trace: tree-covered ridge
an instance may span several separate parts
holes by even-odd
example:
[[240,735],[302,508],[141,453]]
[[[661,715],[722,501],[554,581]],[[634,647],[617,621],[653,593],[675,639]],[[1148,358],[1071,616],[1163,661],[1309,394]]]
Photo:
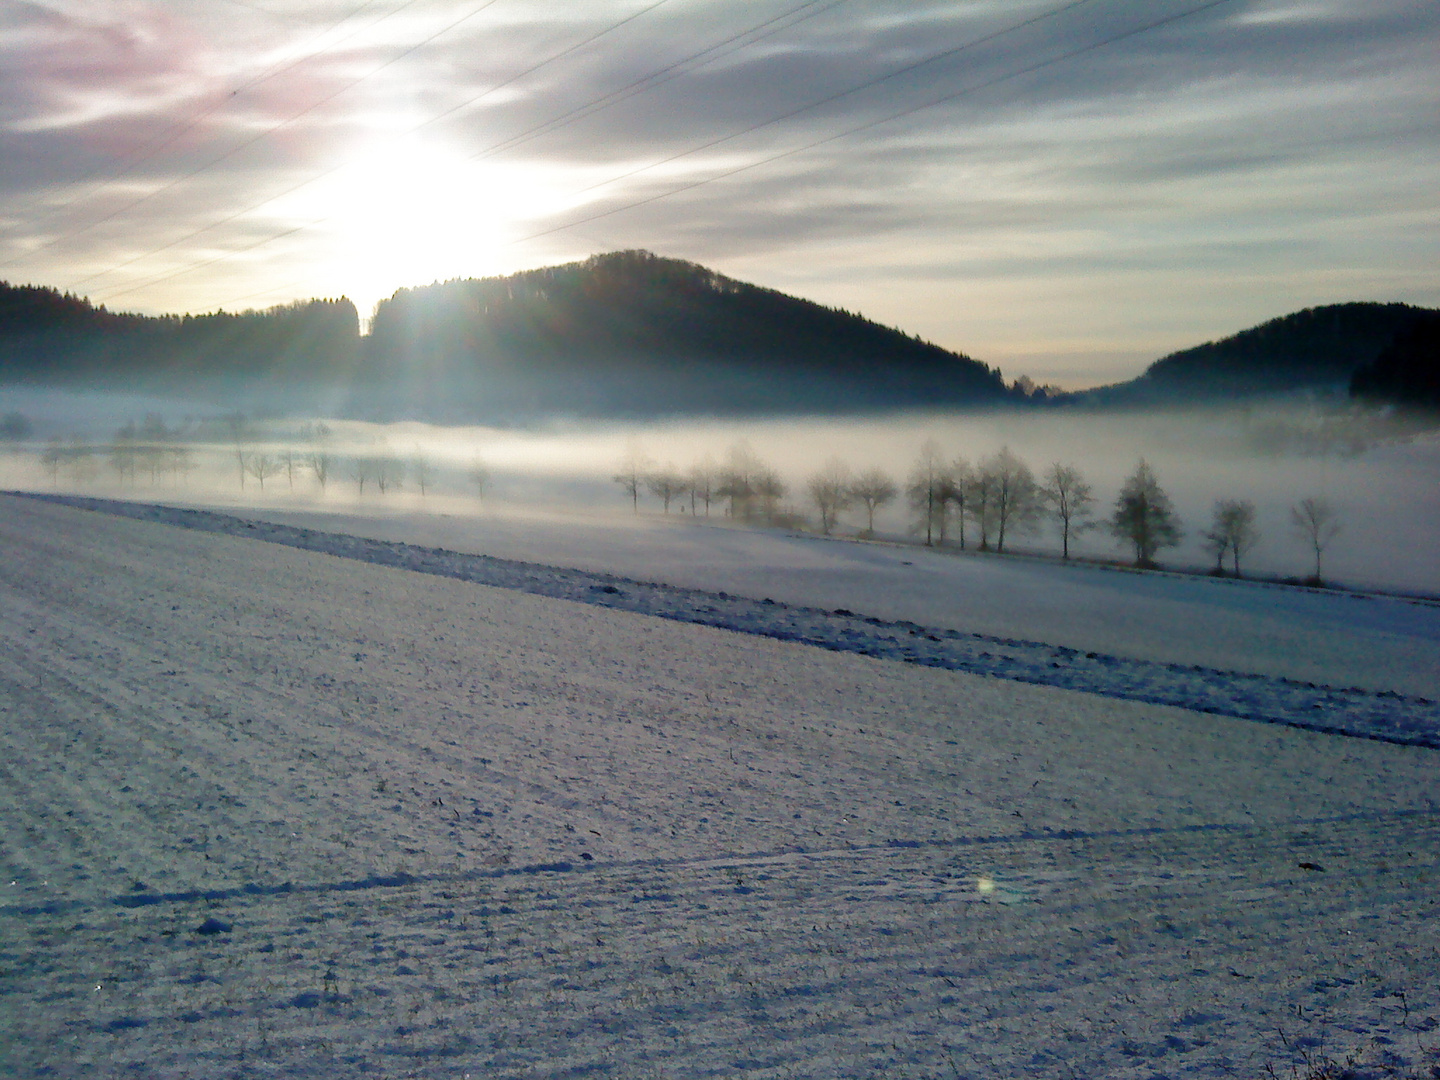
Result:
[[1440,411],[1440,312],[1426,311],[1412,322],[1369,364],[1356,371],[1350,383],[1351,395],[1359,398],[1392,403],[1408,407]]
[[1355,371],[1373,362],[1398,335],[1431,310],[1400,303],[1353,302],[1310,308],[1271,320],[1225,338],[1178,351],[1153,362],[1139,378],[1079,395],[1082,399],[1101,404],[1160,403],[1241,398],[1245,396],[1308,389],[1344,391]]
[[0,283],[0,380],[35,382],[80,379],[111,383],[122,380],[194,380],[248,378],[281,378],[317,381],[351,370],[357,360],[359,316],[349,299],[307,300],[256,311],[152,316],[113,313],[82,298],[47,288]]
[[9,284],[0,280],[0,336],[6,337],[58,331],[82,332],[110,329],[125,325],[137,317],[112,314],[103,306],[96,307],[86,299],[48,287]]
[[520,359],[556,368],[632,365],[639,367],[724,363],[772,365],[777,374],[803,369],[814,372],[901,376],[916,371],[945,376],[954,394],[998,400],[1007,393],[998,370],[863,317],[729,278],[696,264],[639,251],[625,251],[503,277],[451,281],[423,288],[401,290],[377,308],[371,346],[381,355],[406,352],[467,352],[482,360]]

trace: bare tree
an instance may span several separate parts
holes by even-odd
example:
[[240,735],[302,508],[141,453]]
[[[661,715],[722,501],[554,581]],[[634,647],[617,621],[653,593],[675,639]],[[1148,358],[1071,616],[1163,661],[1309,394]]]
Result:
[[867,513],[866,536],[874,536],[874,516],[876,509],[894,500],[898,493],[898,487],[888,474],[878,467],[872,467],[859,475],[850,488],[852,496],[863,504]]
[[1217,560],[1217,572],[1221,569],[1226,552],[1231,555],[1233,572],[1236,579],[1241,576],[1240,557],[1249,552],[1259,540],[1260,535],[1255,525],[1255,508],[1252,502],[1240,500],[1217,500],[1213,509],[1211,529],[1203,535],[1208,548],[1215,553]]
[[946,472],[938,444],[932,439],[927,439],[923,444],[912,470],[906,489],[909,505],[916,515],[916,531],[924,529],[926,546],[933,546],[937,525],[943,538],[947,509],[945,495]]
[[323,493],[326,488],[330,475],[333,470],[334,462],[331,454],[323,448],[315,448],[310,451],[306,459],[306,463],[314,475]]
[[305,461],[302,455],[292,446],[287,445],[278,455],[281,470],[286,474],[289,488],[293,490],[296,471],[304,466]]
[[177,483],[182,483],[188,479],[188,475],[195,467],[192,450],[189,446],[178,444],[171,444],[165,451],[166,465]]
[[433,485],[437,474],[436,465],[417,446],[412,453],[410,461],[410,473],[416,484],[422,497],[426,496],[429,486]]
[[737,520],[751,520],[755,513],[755,502],[759,495],[759,486],[765,467],[746,443],[740,442],[731,447],[725,464],[718,475],[714,495],[729,502],[728,512],[731,518]]
[[1004,553],[1007,530],[1014,536],[1033,527],[1041,506],[1038,486],[1029,467],[1007,447],[1002,447],[1001,451],[981,464],[979,471],[989,477],[996,530],[996,552]]
[[965,497],[964,507],[969,519],[979,531],[979,551],[991,551],[991,539],[995,533],[997,506],[995,486],[996,478],[993,473],[983,468],[977,468],[971,471],[963,486]]
[[137,469],[143,469],[148,472],[151,485],[157,484],[161,473],[166,469],[169,459],[169,445],[174,435],[167,426],[162,416],[157,413],[147,413],[136,434],[135,451]]
[[821,469],[808,478],[806,487],[819,512],[822,532],[829,536],[837,522],[838,515],[851,505],[854,495],[850,467],[837,457],[831,457]]
[[347,465],[346,475],[357,486],[357,494],[363,496],[365,485],[372,477],[372,461],[364,456],[357,456],[350,459]]
[[[970,464],[964,457],[956,457],[945,469],[942,485],[942,496],[947,506],[953,503],[960,547],[963,551],[967,547],[966,524],[973,474]],[[942,540],[944,532],[944,519],[942,515]]]
[[78,436],[72,436],[65,447],[63,460],[75,482],[91,483],[97,479],[98,470],[95,459],[96,451],[94,447],[82,442]]
[[136,426],[132,420],[117,431],[109,449],[109,463],[116,472],[122,482],[128,480],[133,483],[135,479],[137,460],[136,444],[137,438]]
[[329,439],[331,432],[328,426],[322,423],[307,425],[304,433],[308,441],[308,449],[302,461],[303,465],[311,469],[323,493],[335,466],[335,460],[328,448]]
[[1321,560],[1325,549],[1341,530],[1335,510],[1327,500],[1321,497],[1310,497],[1303,500],[1291,509],[1291,520],[1294,528],[1312,548],[1315,559],[1314,573],[1310,581],[1317,586],[1323,584]]
[[250,453],[246,463],[246,471],[257,480],[263,492],[265,480],[280,473],[283,467],[281,461],[277,458],[265,453]]
[[623,490],[632,497],[632,511],[638,515],[638,493],[645,482],[650,459],[635,445],[631,445],[627,450],[618,470],[612,477],[613,481],[621,485]]
[[775,523],[781,519],[780,501],[787,495],[788,488],[777,471],[767,465],[760,464],[754,476],[753,481],[755,495],[759,502],[761,515],[766,522]]
[[66,451],[58,437],[52,437],[40,455],[39,461],[43,470],[49,477],[53,486],[58,487],[58,478],[65,459]]
[[1224,576],[1224,558],[1229,549],[1229,536],[1224,527],[1221,501],[1217,500],[1213,507],[1211,529],[1202,536],[1204,549],[1215,557],[1216,563],[1212,575],[1217,576]]
[[1152,468],[1142,458],[1135,471],[1123,484],[1110,519],[1110,528],[1116,538],[1132,546],[1137,567],[1154,567],[1154,555],[1163,548],[1178,545],[1182,533],[1179,520],[1168,496],[1160,486]]
[[236,461],[241,490],[245,488],[245,477],[248,471],[247,464],[248,453],[247,446],[251,436],[243,413],[237,412],[226,417],[224,423],[229,433]]
[[644,478],[646,486],[650,493],[661,500],[664,514],[668,514],[670,505],[676,499],[682,497],[687,489],[687,479],[677,472],[672,465],[668,465],[650,472]]
[[490,485],[492,479],[490,470],[482,458],[477,455],[472,460],[467,470],[467,477],[471,484],[475,488],[477,501],[483,501],[484,496]]
[[1062,558],[1069,560],[1069,544],[1071,537],[1095,527],[1090,520],[1094,501],[1091,488],[1077,468],[1056,461],[1047,470],[1040,491],[1040,496],[1051,518],[1059,529],[1062,539]]
[[692,515],[696,512],[697,500],[704,505],[705,516],[709,516],[710,506],[714,493],[717,472],[715,464],[707,454],[692,466],[688,475],[688,489]]
[[402,463],[387,451],[375,457],[372,463],[372,473],[377,488],[381,494],[385,494],[391,489],[400,490],[403,485],[403,475],[404,471]]

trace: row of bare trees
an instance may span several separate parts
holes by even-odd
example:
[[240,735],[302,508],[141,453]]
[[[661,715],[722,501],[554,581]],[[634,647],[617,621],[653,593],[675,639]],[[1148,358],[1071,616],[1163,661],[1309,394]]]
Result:
[[[323,423],[307,425],[295,443],[261,440],[239,414],[220,420],[220,430],[167,425],[161,416],[152,413],[138,423],[131,421],[118,430],[108,443],[97,444],[74,438],[68,441],[52,439],[39,454],[39,464],[57,487],[62,479],[89,484],[99,479],[102,463],[123,483],[156,485],[166,481],[181,483],[198,467],[197,457],[229,456],[239,486],[244,490],[252,480],[262,492],[269,482],[282,478],[291,491],[308,478],[323,493],[334,479],[350,481],[361,496],[369,489],[383,494],[404,489],[407,483],[424,497],[434,488],[441,473],[438,463],[417,447],[408,455],[397,454],[382,441],[363,454],[338,453],[332,431]],[[491,471],[483,459],[475,455],[464,472],[470,490],[482,500],[491,483]]]
[[661,501],[663,511],[668,514],[673,506],[688,500],[690,513],[710,515],[713,504],[723,504],[727,515],[737,520],[750,522],[785,523],[795,517],[782,507],[789,488],[773,468],[765,463],[746,445],[738,444],[731,449],[723,464],[705,456],[683,472],[671,465],[657,466],[638,450],[628,451],[613,479],[632,500],[632,510],[638,513],[639,497],[643,489]]
[[[423,497],[435,487],[440,475],[440,468],[433,459],[418,450],[404,457],[382,447],[365,454],[339,455],[322,445],[303,448],[284,447],[273,451],[264,451],[237,444],[233,450],[242,489],[247,476],[255,480],[263,491],[267,479],[284,476],[290,489],[295,488],[296,480],[308,473],[322,493],[336,477],[354,485],[357,494],[363,497],[368,489],[382,495],[405,490],[408,484]],[[488,465],[476,456],[465,470],[466,480],[477,498],[482,499],[490,487],[492,475]]]
[[[1182,524],[1152,467],[1142,459],[1124,483],[1107,517],[1099,520],[1093,488],[1075,465],[1054,461],[1039,477],[1008,446],[977,462],[947,457],[933,440],[924,443],[903,489],[883,470],[873,467],[857,474],[835,456],[807,478],[804,491],[817,514],[819,530],[829,536],[843,513],[858,506],[865,511],[864,537],[874,536],[875,512],[904,494],[911,514],[911,531],[929,546],[948,545],[1002,553],[1014,538],[1050,525],[1059,539],[1062,559],[1070,560],[1072,540],[1101,527],[1131,550],[1136,566],[1155,567],[1158,553],[1181,542]],[[637,513],[642,489],[660,500],[665,513],[688,497],[691,514],[709,515],[712,501],[727,502],[726,514],[736,520],[794,524],[796,518],[781,507],[787,488],[778,475],[741,443],[720,466],[707,457],[684,472],[671,466],[656,467],[636,450],[628,454],[614,479],[627,492]],[[1211,528],[1202,536],[1220,574],[1228,556],[1234,576],[1241,575],[1241,561],[1260,541],[1253,502],[1224,499],[1215,503]],[[1291,509],[1291,525],[1315,556],[1311,583],[1321,583],[1323,553],[1341,529],[1336,512],[1323,498],[1306,498]]]
[[51,438],[38,457],[42,469],[57,485],[62,475],[76,481],[89,482],[98,478],[103,460],[123,482],[135,483],[143,479],[154,485],[166,479],[181,481],[195,468],[194,455],[180,428],[170,428],[158,414],[149,414],[139,423],[131,421],[118,430],[108,444],[98,446],[76,438],[65,441]]
[[[1241,577],[1241,558],[1249,554],[1262,538],[1256,523],[1256,508],[1249,500],[1217,500],[1213,507],[1211,528],[1203,536],[1206,547],[1216,559],[1215,574],[1222,574],[1226,555],[1230,557],[1232,575]],[[1322,561],[1325,550],[1341,531],[1337,512],[1326,499],[1311,496],[1302,500],[1290,508],[1290,522],[1293,532],[1307,545],[1314,557],[1314,571],[1306,580],[1308,584],[1323,584]]]

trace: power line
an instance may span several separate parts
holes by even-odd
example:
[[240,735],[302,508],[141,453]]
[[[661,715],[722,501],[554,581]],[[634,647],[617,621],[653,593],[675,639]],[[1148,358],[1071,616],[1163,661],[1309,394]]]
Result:
[[[306,117],[323,105],[328,104],[342,94],[346,94],[360,84],[399,62],[417,50],[422,49],[438,37],[450,32],[462,23],[467,22],[494,4],[499,0],[486,0],[479,6],[438,30],[430,36],[411,46],[370,71],[349,82],[344,86],[303,108],[276,124],[231,147],[222,154],[191,170],[150,192],[149,192],[103,217],[99,217],[89,224],[62,238],[57,238],[49,243],[57,243],[64,239],[72,239],[76,236],[81,236],[90,230],[134,209],[142,203],[148,202],[159,194],[163,194],[176,187],[193,179],[211,168],[246,149],[294,123],[302,117]],[[157,252],[147,252],[121,264],[80,279],[74,285],[80,285],[87,281],[91,281],[117,269],[121,269]],[[386,15],[386,20],[419,2],[421,0],[407,0],[403,5]],[[156,249],[160,251],[175,245],[166,245],[166,248]]]
[[[832,134],[713,175],[509,241],[512,246],[577,227],[682,194],[945,103],[1008,82],[1227,4],[1234,0],[1209,0],[1190,9],[1154,20],[1044,60]],[[980,39],[936,55],[798,109],[604,182],[612,183],[773,124],[913,70],[918,67],[1021,29],[1079,6],[1091,0],[1075,0],[1056,9]],[[334,218],[322,218],[286,230],[202,262],[107,295],[107,299],[128,294],[167,281],[319,225]]]
[[[681,153],[583,189],[582,193],[607,184],[614,183],[649,169],[655,168],[684,156],[695,153],[790,118],[806,111],[911,72],[921,67],[1033,25],[1041,21],[1058,16],[1094,0],[1071,0],[1054,9],[962,45],[944,51],[862,83],[799,108]],[[219,221],[211,223],[170,243],[74,283],[71,288],[119,269],[182,243],[211,229],[230,222],[257,208],[291,193],[317,180],[340,170],[342,165],[295,185],[276,195],[237,211]],[[117,292],[107,294],[107,298],[125,295],[179,276],[186,271],[182,270],[167,274],[155,279],[148,279],[138,284]],[[495,86],[440,115],[448,115],[471,104],[500,87]],[[279,239],[294,234],[297,230],[291,227],[268,239]],[[235,255],[252,250],[267,240],[236,250]],[[225,256],[201,262],[196,268],[211,265]],[[436,121],[438,117],[433,117],[406,134]],[[332,219],[323,217],[305,229]],[[472,156],[472,160],[489,152],[488,149]],[[542,66],[543,62],[527,70],[532,72]],[[516,80],[512,77],[500,86],[507,85]]]
[[[558,59],[590,44],[635,18],[669,0],[660,0],[644,10],[604,29],[574,46],[568,48],[561,53],[556,54],[498,84],[492,85],[484,91],[451,108],[399,133],[402,137],[416,133],[441,119],[467,107]],[[141,255],[127,263],[119,264],[91,277],[98,277],[141,259],[168,249],[213,229],[230,222],[318,181],[334,174],[348,167],[350,163],[346,162],[314,175],[276,194],[268,196],[262,200],[244,207],[217,221],[212,222],[179,238],[164,246]],[[756,30],[763,28],[780,19],[785,18],[806,7],[812,6],[821,0],[808,0],[808,2],[784,14],[723,41],[714,46],[675,63],[622,89],[626,90],[656,76],[664,74],[674,68],[708,52],[712,52],[740,38],[751,34]],[[820,11],[814,12],[779,29],[786,29],[817,14],[846,2],[849,0],[830,0]],[[607,102],[602,98],[590,103],[585,108],[603,102],[605,107],[615,102]],[[273,238],[278,239],[292,234],[294,230],[287,230]],[[756,40],[761,40],[780,30],[776,30],[753,39],[749,44]],[[326,218],[317,220],[316,225],[331,219]],[[214,260],[210,260],[203,265],[210,265]],[[522,131],[521,135],[528,134]],[[88,278],[81,281],[92,280]],[[125,292],[136,291],[132,289]]]
[[[122,159],[126,164],[102,183],[100,192],[148,161],[196,127],[202,121],[241,94],[266,81],[284,74],[387,20],[412,5],[417,0],[407,0],[401,6],[334,42],[292,61],[279,63],[233,89],[225,96],[180,122],[175,123],[148,142],[128,152]],[[358,17],[381,0],[365,0],[359,6],[308,40],[306,45],[323,39],[347,22]],[[71,181],[71,187],[76,188],[104,172],[112,164],[104,161]],[[82,230],[55,238],[27,252],[26,257],[54,246],[70,236],[79,235]],[[78,192],[69,198],[49,208],[51,216],[71,206],[83,196]],[[19,209],[28,209],[38,202],[37,196]],[[0,266],[13,265],[19,259],[11,259]],[[85,230],[101,222],[91,222]]]
[[[709,63],[723,56],[766,39],[850,1],[846,0],[808,0],[800,4],[648,74],[620,88],[523,131],[486,149],[481,156],[514,146],[582,119],[629,98],[656,88],[671,79]],[[342,164],[247,209],[252,210],[344,168]],[[269,288],[230,299],[225,303],[237,303],[255,297],[288,290],[296,284]],[[440,117],[434,117],[402,133],[408,136],[436,121]],[[462,104],[462,108],[495,91],[497,86]]]
[[[468,160],[477,160],[515,147],[583,119],[630,98],[654,89],[663,84],[729,54],[771,37],[843,4],[850,0],[810,0],[800,5],[642,77],[616,90],[525,130],[472,155]],[[803,11],[799,18],[790,18]]]
[[[166,185],[160,192],[185,181],[324,104],[433,41],[440,36],[493,5],[498,0],[488,0],[473,11],[326,98],[186,175]],[[547,58],[457,106],[412,128],[413,132],[486,96],[583,47],[665,4],[671,0],[655,0],[646,7],[608,26],[581,42]],[[234,220],[255,209],[340,170],[342,165],[311,177],[279,194],[237,211],[160,247],[73,282],[70,289],[111,273],[175,246],[218,226]],[[146,196],[132,205],[137,205],[158,192]]]
[[292,22],[303,21],[305,17],[303,14],[296,14],[281,12],[244,0],[225,0],[230,4],[265,15],[275,20]]
[[488,88],[483,92],[428,119],[405,134],[411,134],[467,108],[486,97],[524,78],[559,59],[585,48],[590,44],[668,2],[670,0],[656,0],[647,7],[609,26],[588,38]]
[[1072,0],[1067,3],[1036,16],[966,43],[809,103],[785,113],[616,176],[581,189],[575,194],[583,194],[720,145],[869,89],[896,78],[912,73],[921,68],[970,50],[1093,2],[1095,0]]
[[[412,133],[439,119],[471,104],[563,57],[571,54],[644,15],[671,1],[669,0],[655,0],[646,7],[607,26],[578,43],[555,54],[473,97],[467,101],[410,129],[405,134]],[[231,222],[259,207],[281,198],[345,167],[343,164],[310,178],[262,201],[236,211],[224,218],[206,225],[164,245],[71,283],[69,288],[73,289],[83,283],[101,277],[176,246],[221,225]],[[273,240],[278,240],[331,219],[323,218],[307,225],[288,229],[230,253],[240,254]],[[495,3],[498,0],[489,0],[485,4],[460,20],[413,47],[399,57],[393,58],[384,66],[388,66],[431,41],[450,29]],[[186,268],[117,292],[107,294],[107,298],[124,295],[173,278],[187,272],[192,268]],[[219,261],[229,255],[223,255],[195,265],[193,269],[199,269]],[[204,170],[208,165],[196,170],[188,175],[193,176]],[[173,186],[189,177],[178,178],[169,186]],[[381,69],[376,69],[362,78],[368,78]],[[343,92],[347,87],[336,93],[332,98]],[[250,141],[256,141],[267,132]],[[278,129],[283,123],[270,131]]]
[[1234,0],[1209,0],[1195,7],[1151,22],[1075,49],[1055,57],[942,96],[788,150],[770,155],[701,180],[688,183],[653,196],[640,199],[558,226],[515,239],[510,244],[523,243],[585,224],[668,198],[815,148],[904,117],[1033,73],[1110,45],[1232,2]]

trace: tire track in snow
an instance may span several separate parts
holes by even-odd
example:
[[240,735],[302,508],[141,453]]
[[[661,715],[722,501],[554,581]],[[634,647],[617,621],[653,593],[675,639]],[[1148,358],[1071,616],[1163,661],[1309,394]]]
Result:
[[[100,911],[108,907],[127,909],[218,903],[256,898],[355,893],[422,886],[441,887],[537,877],[605,875],[628,869],[642,874],[754,872],[813,864],[817,866],[831,862],[863,863],[892,859],[912,850],[920,858],[942,857],[945,853],[978,852],[991,848],[1024,851],[1043,863],[1045,846],[1061,847],[1092,843],[1165,842],[1180,848],[1192,837],[1211,848],[1248,847],[1278,835],[1310,836],[1308,830],[1338,827],[1347,830],[1377,825],[1414,835],[1422,846],[1435,847],[1440,839],[1440,819],[1433,808],[1420,808],[1293,819],[1263,824],[1220,823],[1134,828],[1029,831],[928,840],[892,840],[886,843],[810,849],[796,847],[669,858],[627,859],[588,863],[565,859],[514,866],[434,873],[399,872],[333,881],[288,881],[266,885],[253,882],[214,888],[131,892],[99,900],[68,899],[0,906],[0,917],[19,918]],[[1029,890],[1010,889],[994,899],[1001,904],[1029,899]],[[1343,853],[1344,847],[1331,839],[1327,854]]]
[[72,496],[6,492],[74,507],[196,530],[250,538],[375,564],[817,647],[826,649],[1260,722],[1403,745],[1440,748],[1440,702],[1394,692],[1334,687],[1280,677],[1120,657],[1044,643],[921,626],[904,620],[887,621],[842,609],[826,610],[624,578],[618,576],[248,520],[217,512]]

